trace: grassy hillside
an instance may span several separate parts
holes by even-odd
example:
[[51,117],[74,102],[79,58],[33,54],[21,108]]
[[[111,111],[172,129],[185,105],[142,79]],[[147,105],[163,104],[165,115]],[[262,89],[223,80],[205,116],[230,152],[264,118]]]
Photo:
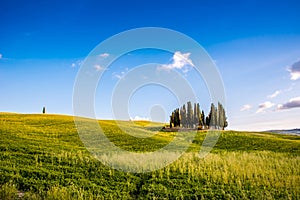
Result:
[[[267,133],[223,131],[211,154],[204,158],[199,159],[198,152],[207,132],[199,131],[188,152],[175,162],[163,169],[147,173],[128,173],[111,169],[95,159],[88,153],[80,140],[74,125],[73,118],[69,116],[49,115],[35,115],[0,113],[0,199],[130,199],[220,199],[300,199],[300,137]],[[99,121],[108,136],[115,144],[127,150],[141,152],[157,150],[170,142],[176,133],[160,132],[149,138],[136,138],[123,133],[114,121]],[[143,122],[137,123],[133,126],[126,122],[119,122],[124,127],[139,134],[152,134],[160,128],[160,124],[147,124]]]

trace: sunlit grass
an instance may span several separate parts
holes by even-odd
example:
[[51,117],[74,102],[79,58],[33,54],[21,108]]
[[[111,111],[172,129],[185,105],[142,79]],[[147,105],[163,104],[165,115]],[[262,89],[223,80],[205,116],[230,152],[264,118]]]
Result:
[[[146,173],[131,173],[114,170],[104,165],[89,154],[78,136],[72,117],[59,115],[27,115],[0,113],[0,199],[15,199],[21,195],[23,199],[136,199],[140,198],[159,199],[165,198],[206,199],[300,199],[300,137],[267,133],[226,131],[223,132],[211,154],[204,158],[199,158],[198,153],[207,132],[202,130],[198,132],[189,149],[180,159],[162,169]],[[110,140],[123,149],[134,152],[149,152],[154,151],[170,143],[177,133],[171,132],[160,132],[161,124],[134,123],[130,122],[100,121],[101,126]],[[141,137],[136,137],[126,134],[126,131],[133,131]],[[171,157],[176,152],[169,152]],[[123,160],[129,159],[124,156]]]

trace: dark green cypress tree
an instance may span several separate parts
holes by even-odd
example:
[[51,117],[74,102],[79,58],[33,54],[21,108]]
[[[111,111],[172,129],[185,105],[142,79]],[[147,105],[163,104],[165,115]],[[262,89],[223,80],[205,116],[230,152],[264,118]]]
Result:
[[201,120],[200,120],[203,127],[201,128],[204,129],[205,129],[206,123],[204,111],[202,110],[201,116]]
[[227,119],[224,107],[223,106],[221,103],[218,103],[219,117],[219,126],[222,130],[226,129],[224,128],[228,126],[228,124]]
[[180,110],[181,123],[182,127],[186,127],[186,112],[185,105],[183,105]]
[[210,127],[211,111],[208,116],[207,115],[205,122],[206,120],[206,128],[209,129]]
[[173,124],[175,128],[175,115],[173,111],[170,117],[170,128],[174,127],[173,126]]
[[210,129],[211,127],[216,128],[217,124],[217,110],[214,104],[212,102],[210,111],[209,116],[209,121],[210,121],[209,125]]
[[193,117],[193,122],[192,127],[194,127],[192,128],[197,127],[198,123],[197,107],[197,106],[196,102],[195,104],[194,102],[194,107],[193,111],[194,109],[193,114],[194,114]]
[[180,109],[178,108],[173,111],[171,116],[170,117],[170,128],[175,127],[179,127],[181,126],[185,128],[195,128],[193,127],[204,129],[214,128],[215,129],[223,129],[228,126],[227,118],[226,117],[225,110],[222,104],[218,102],[218,106],[216,107],[212,102],[209,114],[206,117],[204,111],[201,112],[199,103],[194,103],[194,107],[193,105],[189,100],[186,105],[184,104]]
[[193,122],[193,110],[191,102],[189,102],[191,101],[187,102],[187,125],[188,123],[187,127],[189,128],[192,128]]
[[201,126],[202,129],[203,123],[202,125],[201,112],[200,105],[198,102],[196,105],[196,114],[197,112],[196,117],[197,115],[196,124],[197,129],[199,125],[200,126]]
[[180,127],[180,118],[179,109],[177,108],[174,112],[174,126],[176,127]]

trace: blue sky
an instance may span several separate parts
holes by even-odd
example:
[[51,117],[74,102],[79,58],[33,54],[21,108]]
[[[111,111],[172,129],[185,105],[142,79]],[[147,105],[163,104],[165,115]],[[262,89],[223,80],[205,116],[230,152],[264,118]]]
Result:
[[[162,27],[176,30],[191,37],[202,45],[216,63],[222,76],[226,93],[226,105],[230,129],[247,130],[260,130],[280,128],[295,128],[300,127],[300,62],[300,11],[300,5],[299,1],[184,1],[139,1],[135,0],[115,1],[29,1],[9,0],[0,2],[0,90],[1,96],[0,111],[28,113],[40,113],[44,104],[50,113],[72,114],[72,93],[76,75],[83,60],[100,42],[120,32],[130,29],[142,27]],[[164,52],[146,50],[134,53],[126,58],[118,60],[111,68],[107,75],[105,91],[109,91],[118,80],[135,65],[150,62],[168,63],[172,62],[172,54]],[[129,104],[131,116],[149,117],[149,110],[153,104],[167,104],[166,111],[167,115],[176,104],[173,95],[152,98],[151,92],[163,90],[154,86],[136,92]],[[112,118],[111,111],[101,104],[107,104],[109,100],[105,101],[105,94],[99,85],[96,96],[96,102],[103,102],[95,105],[98,118]],[[208,108],[209,103],[203,82],[199,87],[203,94],[203,98],[200,102],[204,109]],[[192,81],[197,79],[190,71],[188,75]]]

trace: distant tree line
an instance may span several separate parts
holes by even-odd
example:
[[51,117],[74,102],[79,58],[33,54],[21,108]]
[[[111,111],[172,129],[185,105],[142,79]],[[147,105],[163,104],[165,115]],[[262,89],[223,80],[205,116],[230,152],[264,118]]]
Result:
[[185,106],[185,104],[180,108],[175,109],[172,113],[170,117],[170,128],[175,127],[191,128],[191,129],[195,128],[200,129],[220,129],[224,130],[224,128],[228,126],[227,118],[226,115],[225,110],[222,104],[220,103],[219,102],[217,108],[212,102],[209,114],[206,117],[203,110],[201,111],[199,103],[194,103],[194,105],[189,101]]

